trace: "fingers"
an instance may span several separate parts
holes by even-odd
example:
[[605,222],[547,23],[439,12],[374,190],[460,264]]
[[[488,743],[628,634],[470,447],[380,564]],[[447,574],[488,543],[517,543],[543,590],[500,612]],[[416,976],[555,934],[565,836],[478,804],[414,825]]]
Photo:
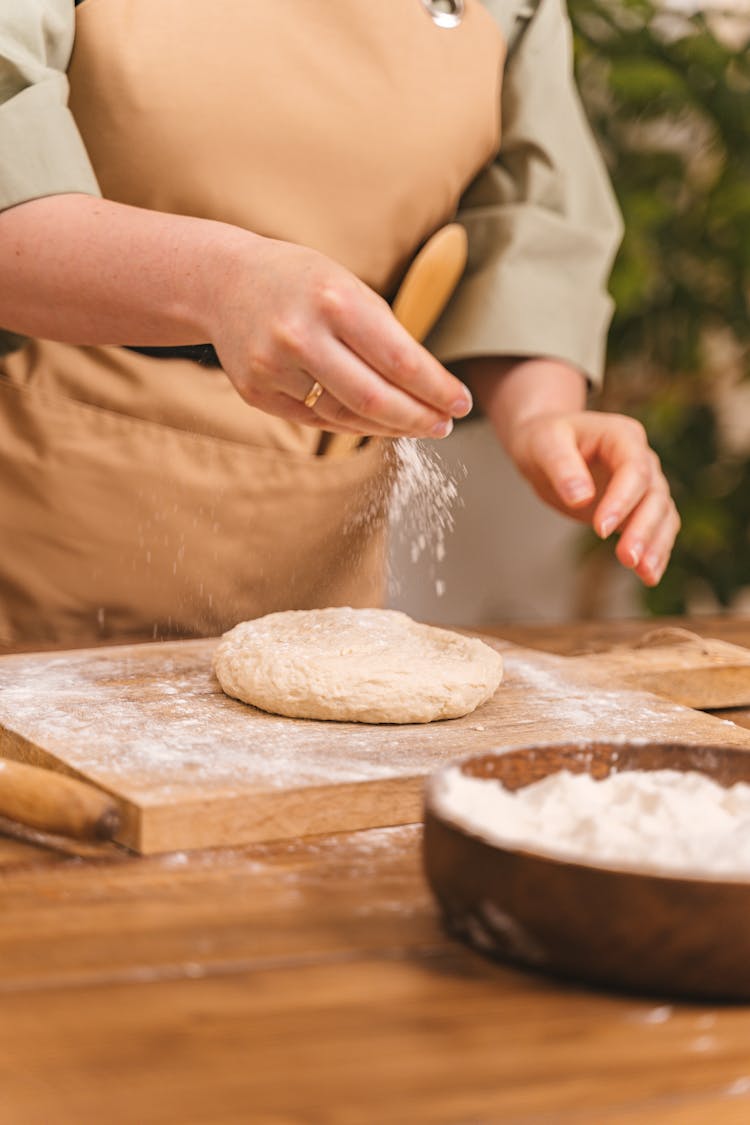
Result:
[[[276,333],[264,350],[259,347],[248,361],[245,378],[235,378],[235,384],[249,404],[265,409],[270,395],[283,395],[301,404],[316,381],[325,389],[314,405],[314,413],[306,416],[305,423],[329,429],[342,428],[362,434],[443,438],[452,431],[452,420],[450,414],[436,410],[400,387],[392,384],[322,325],[312,329],[288,323],[282,329],[277,326]],[[428,357],[443,375],[458,386],[463,386],[433,359]],[[471,408],[471,397],[462,401],[461,414]],[[283,402],[277,399],[274,414]]]
[[645,496],[621,529],[621,534],[616,550],[617,557],[624,566],[634,570],[647,585],[656,585],[661,578],[667,565],[671,551],[680,528],[681,521],[665,480],[659,471]]
[[635,572],[645,584],[652,586],[659,582],[666,568],[680,525],[680,520],[658,457],[650,448],[643,425],[626,416],[592,412],[555,416],[541,416],[520,427],[512,452],[519,466],[543,498],[571,516],[591,523],[601,538],[607,538],[615,531],[621,533],[615,554],[622,564]]
[[[335,339],[322,344],[317,355],[320,371],[289,368],[277,373],[275,392],[304,405],[305,397],[317,380],[324,389],[311,408],[305,407],[307,424],[329,429],[340,426],[357,433],[380,436],[408,436],[442,438],[452,431],[452,420],[432,410],[402,391],[387,384]],[[265,388],[254,391],[248,400],[262,409],[272,388],[267,384]]]
[[314,407],[322,422],[341,422],[361,427],[362,432],[431,437],[445,437],[453,427],[451,420],[382,378],[337,339],[325,343],[321,358],[325,373],[320,380],[326,389]]
[[267,390],[256,393],[251,396],[246,396],[246,401],[255,408],[289,421],[298,423],[319,429],[323,428],[332,432],[362,435],[363,431],[360,426],[346,424],[344,421],[323,425],[314,410],[304,406],[304,403],[285,393]]
[[534,474],[541,472],[565,508],[575,509],[583,507],[594,499],[596,488],[591,472],[578,446],[576,433],[564,417],[536,430],[532,448],[527,456],[534,466]]
[[667,519],[650,544],[643,561],[637,569],[637,573],[647,585],[654,586],[658,584],[667,568],[676,539],[681,527],[681,520],[676,507],[672,501],[670,512]]
[[340,342],[374,372],[389,384],[423,403],[442,416],[463,417],[471,411],[472,401],[471,394],[462,382],[450,373],[400,325],[384,301],[363,285],[348,293],[330,292],[326,294],[326,311]]
[[381,424],[365,417],[345,406],[329,392],[324,392],[313,408],[311,424],[328,430],[342,425],[356,433],[387,437],[399,437],[403,436],[441,438],[448,436],[454,426],[452,420],[439,418],[435,423],[431,417],[427,429],[413,425],[398,425],[395,421],[389,424]]
[[254,239],[247,273],[240,275],[239,290],[221,306],[222,316],[212,337],[223,367],[239,392],[252,405],[299,420],[299,410],[285,400],[303,402],[315,380],[325,389],[307,423],[366,434],[424,437],[445,437],[452,427],[452,418],[466,415],[473,405],[468,389],[409,335],[382,298],[346,270],[315,251],[275,240]]
[[656,586],[661,579],[668,564],[672,549],[681,525],[680,517],[674,504],[670,499],[665,517],[656,527],[652,536],[644,539],[644,552],[639,562],[632,567],[644,583],[649,586]]
[[599,457],[611,473],[610,481],[596,510],[593,522],[594,529],[601,538],[606,538],[622,524],[640,502],[657,477],[661,477],[661,469],[657,457],[649,447],[645,431],[642,425],[634,419],[619,415],[599,415],[597,420],[602,420],[607,427],[601,435],[597,452]]
[[594,515],[593,525],[600,537],[605,538],[618,529],[620,536],[615,555],[623,565],[634,570],[645,584],[651,586],[658,584],[666,568],[680,525],[680,519],[657,455],[649,448],[644,428],[632,419],[618,417],[615,422],[608,449],[602,451],[604,456],[617,466]]
[[[302,401],[286,393],[268,390],[245,394],[246,401],[255,408],[290,421],[336,433],[389,437],[406,435],[368,422],[341,407],[329,396],[324,393],[313,408],[306,407]],[[324,398],[328,398],[332,405],[326,409]],[[323,414],[319,411],[323,404]]]

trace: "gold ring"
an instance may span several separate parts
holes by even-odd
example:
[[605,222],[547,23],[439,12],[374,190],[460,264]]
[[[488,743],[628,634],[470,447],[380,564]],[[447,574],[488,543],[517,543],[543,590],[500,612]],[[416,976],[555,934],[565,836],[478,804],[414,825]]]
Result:
[[310,390],[304,400],[304,405],[308,408],[312,409],[322,395],[324,388],[316,379],[313,384]]

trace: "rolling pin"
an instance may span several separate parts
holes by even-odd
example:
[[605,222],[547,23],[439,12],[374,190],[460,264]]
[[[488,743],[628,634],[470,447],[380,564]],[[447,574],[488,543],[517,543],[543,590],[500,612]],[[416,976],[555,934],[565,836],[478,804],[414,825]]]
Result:
[[117,805],[109,795],[85,783],[52,771],[0,758],[0,815],[26,826],[52,834],[87,840],[111,840],[119,826],[120,816]]
[[452,223],[438,230],[425,244],[413,260],[392,303],[392,310],[395,317],[418,342],[424,341],[448,302],[465,268],[468,250],[468,241],[466,231],[460,224]]
[[[466,265],[468,246],[466,231],[460,224],[451,223],[438,230],[425,244],[413,260],[392,303],[392,311],[396,318],[418,342],[422,342],[433,327],[455,289]],[[346,456],[361,443],[361,436],[348,434],[333,434],[325,432],[318,453],[331,457]]]

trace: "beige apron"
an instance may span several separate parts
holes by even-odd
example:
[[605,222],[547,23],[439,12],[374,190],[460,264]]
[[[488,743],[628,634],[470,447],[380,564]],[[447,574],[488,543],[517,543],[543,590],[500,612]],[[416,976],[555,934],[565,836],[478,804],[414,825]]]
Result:
[[[499,144],[499,89],[504,47],[496,24],[476,0],[467,0],[465,18],[455,29],[437,27],[422,0],[171,0],[85,0],[77,9],[77,38],[70,70],[71,104],[106,197],[147,208],[223,220],[267,235],[313,246],[341,262],[382,293],[389,296],[419,244],[454,213],[460,195]],[[218,633],[241,619],[283,608],[377,604],[382,597],[387,447],[376,441],[339,459],[316,456],[320,432],[267,416],[243,403],[222,372],[184,359],[154,359],[119,348],[85,348],[32,340],[0,364],[0,644],[79,645],[109,639],[149,639]]]

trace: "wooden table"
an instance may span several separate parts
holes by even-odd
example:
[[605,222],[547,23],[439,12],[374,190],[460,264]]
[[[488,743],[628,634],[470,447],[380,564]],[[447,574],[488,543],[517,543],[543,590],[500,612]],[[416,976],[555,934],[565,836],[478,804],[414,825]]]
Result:
[[[750,1009],[687,1005],[585,991],[491,963],[445,936],[420,873],[418,828],[409,826],[280,844],[139,859],[115,850],[80,859],[0,836],[0,1123],[6,1125],[251,1123],[255,1125],[356,1125],[360,1123],[483,1125],[496,1122],[691,1125],[750,1122]],[[586,626],[497,628],[497,632],[523,644],[562,652],[624,640],[644,630],[644,622]],[[686,623],[699,632],[750,646],[750,621],[705,619]],[[750,711],[735,711],[734,720],[750,727]]]

